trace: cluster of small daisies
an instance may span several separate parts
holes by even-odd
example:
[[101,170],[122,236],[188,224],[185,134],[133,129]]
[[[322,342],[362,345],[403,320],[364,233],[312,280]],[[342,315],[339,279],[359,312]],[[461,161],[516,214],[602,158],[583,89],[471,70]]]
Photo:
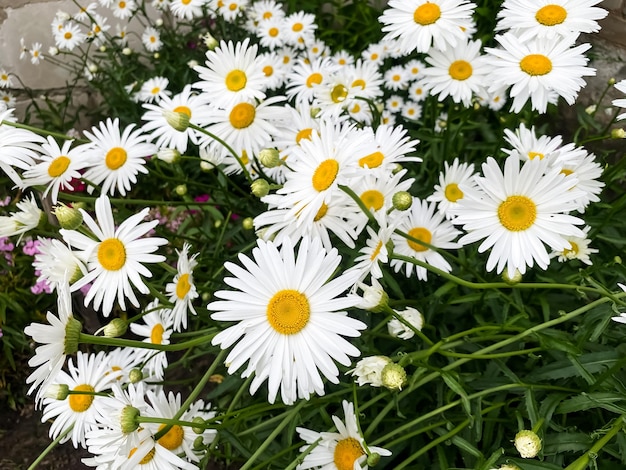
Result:
[[[266,208],[252,220],[258,238],[252,251],[224,264],[224,289],[211,292],[210,318],[221,326],[210,342],[229,353],[225,360],[229,373],[249,377],[251,395],[267,383],[267,401],[290,405],[325,393],[326,382],[337,384],[361,352],[354,342],[369,325],[348,314],[361,309],[389,313],[388,333],[404,341],[421,332],[425,318],[413,306],[397,312],[388,306],[382,282],[384,270],[426,282],[429,272],[452,273],[450,251],[479,241],[478,253],[489,251],[485,267],[513,281],[534,265],[546,270],[553,259],[591,264],[590,229],[581,218],[589,204],[599,201],[602,169],[592,153],[557,136],[540,135],[523,125],[505,132],[500,158],[488,157],[478,172],[471,162],[447,162],[431,195],[421,199],[411,195],[420,144],[402,123],[420,123],[420,102],[430,96],[465,107],[485,104],[497,111],[510,99],[512,112],[519,112],[529,100],[532,110],[543,113],[561,97],[571,104],[593,70],[587,67],[587,45],[573,46],[580,33],[595,32],[606,11],[596,7],[598,0],[544,3],[506,0],[498,14],[498,47],[486,48],[474,37],[474,4],[464,0],[391,0],[380,18],[385,37],[356,57],[344,51],[332,51],[316,37],[315,17],[302,11],[287,15],[275,1],[154,0],[153,7],[182,21],[208,16],[242,24],[249,36],[241,41],[218,41],[208,35],[205,62],[189,64],[197,79],[180,90],[170,90],[168,77],[153,77],[135,94],[136,83],[123,84],[143,109],[142,124],[123,125],[117,118],[108,118],[85,131],[80,138],[59,141],[16,126],[10,107],[0,112],[0,167],[19,190],[41,189],[41,198],[53,205],[61,227],[56,238],[38,238],[33,264],[39,279],[58,295],[58,314],[47,313],[48,325],[34,323],[25,330],[39,346],[29,364],[35,369],[27,380],[45,419],[54,418],[50,436],[86,448],[93,456],[84,462],[98,468],[193,468],[216,434],[209,425],[219,419],[201,399],[182,411],[180,396],[163,391],[171,334],[185,330],[199,294],[193,275],[199,257],[191,243],[176,251],[176,273],[155,296],[152,267],[169,259],[161,251],[170,242],[154,233],[158,220],[148,220],[148,207],[121,221],[110,197],[128,197],[141,178],[148,178],[154,160],[176,164],[182,155],[196,157],[202,169],[245,178]],[[359,432],[353,403],[343,402],[345,423],[333,416],[337,432],[323,433],[297,428],[307,454],[297,468],[367,469],[369,457],[391,455],[386,449],[367,446]],[[140,319],[127,325],[144,345],[88,354],[77,351],[83,328],[71,311],[71,296],[81,290],[85,303],[106,318],[114,311],[141,311]],[[91,43],[104,47],[110,39],[126,44],[125,25],[113,37],[95,2],[72,14],[58,14],[53,23],[55,55]],[[388,357],[376,356],[361,359],[347,373],[359,384],[401,390],[407,377]],[[20,236],[45,224],[41,202],[31,194],[17,203],[18,211],[0,220],[0,237]],[[82,179],[89,194],[96,193],[93,212],[59,203],[59,193],[73,189]],[[143,7],[143,2],[99,0],[119,20],[128,20]],[[157,53],[162,46],[158,18],[140,35],[146,52]],[[198,429],[174,424],[164,433],[168,418],[190,422],[199,417]],[[11,75],[0,69],[0,85],[11,86]],[[122,335],[111,322],[104,335]],[[615,87],[626,93],[624,80]]]

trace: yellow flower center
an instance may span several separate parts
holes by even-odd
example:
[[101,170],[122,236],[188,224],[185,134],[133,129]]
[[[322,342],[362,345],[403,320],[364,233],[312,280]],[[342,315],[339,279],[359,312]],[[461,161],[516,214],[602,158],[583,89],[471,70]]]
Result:
[[445,197],[451,202],[455,202],[463,198],[464,194],[459,188],[457,184],[456,183],[452,183],[447,185],[444,191]]
[[120,1],[118,4],[119,8],[123,8],[122,9],[126,7],[126,2],[124,1]]
[[67,40],[71,39],[73,35],[72,34],[70,31],[68,31],[64,33],[64,38]]
[[162,344],[164,329],[163,325],[160,323],[156,323],[153,327],[151,331],[150,339],[152,344]]
[[548,74],[552,69],[552,63],[550,59],[544,55],[540,54],[529,54],[523,58],[520,62],[520,66],[521,70],[529,75],[534,76],[540,76]]
[[361,89],[365,89],[366,85],[366,82],[362,79],[357,79],[353,81],[351,85],[353,87],[360,87]]
[[379,167],[382,163],[384,159],[384,155],[379,151],[373,153],[359,159],[359,165],[364,168],[366,166],[370,169]]
[[311,140],[311,137],[313,129],[311,128],[307,128],[300,130],[297,134],[295,139],[297,144],[301,143],[299,142],[304,139]]
[[306,85],[308,88],[312,88],[314,84],[319,84],[322,82],[323,78],[322,74],[318,72],[315,72],[310,75],[309,76],[306,81]]
[[376,246],[370,257],[370,260],[373,261],[377,258],[381,250],[383,245],[382,241],[379,240],[379,241]]
[[[69,395],[68,399],[70,408],[75,412],[80,413],[84,412],[89,409],[94,399],[94,395],[90,394],[84,394],[73,394]],[[85,384],[74,387],[73,391],[78,392],[95,392],[94,388],[91,385]]]
[[567,11],[560,5],[551,4],[543,7],[538,10],[534,18],[541,24],[547,26],[552,26],[563,23],[567,17]]
[[420,25],[425,26],[435,23],[441,16],[441,10],[437,4],[427,2],[419,6],[414,12],[413,16],[415,23]]
[[71,161],[67,156],[59,156],[53,160],[50,164],[48,168],[48,172],[49,176],[55,178],[63,174],[67,169]]
[[[142,459],[139,463],[140,465],[144,465],[151,461],[153,458],[155,454],[155,448],[152,448]],[[136,452],[137,448],[135,447],[130,450],[128,457],[130,459],[135,452]]]
[[326,214],[328,210],[328,206],[324,203],[322,203],[322,205],[316,214],[314,218],[315,223],[316,222],[323,218]]
[[295,32],[298,32],[302,30],[303,28],[303,24],[301,23],[296,23],[292,26],[292,30]]
[[357,103],[355,103],[353,107],[350,110],[351,113],[356,113],[360,112],[361,108],[359,104]]
[[338,442],[335,448],[333,459],[335,465],[338,470],[353,470],[355,461],[363,455],[365,454],[362,447],[357,439],[350,437],[349,438],[343,439]]
[[579,250],[579,248],[578,244],[572,241],[569,241],[570,245],[570,248],[565,248],[562,253],[563,256],[567,257],[570,255],[574,255],[578,254]]
[[125,265],[126,257],[126,252],[124,244],[118,238],[108,238],[100,243],[97,253],[97,257],[100,264],[103,268],[109,271],[116,271],[120,269]]
[[[432,233],[427,229],[423,227],[414,227],[407,233],[412,237],[425,243],[430,244],[432,239]],[[418,252],[424,252],[430,249],[426,246],[411,240],[407,240],[408,245],[414,250]]]
[[272,76],[274,72],[274,70],[272,66],[271,65],[267,65],[262,69],[265,76],[268,77]]
[[233,11],[237,9],[237,4],[233,3],[234,4],[230,4],[229,7],[230,10]]
[[151,90],[151,94],[154,95],[158,94],[160,91],[161,90],[160,87],[155,87]]
[[384,204],[384,195],[380,191],[376,190],[367,190],[361,194],[360,198],[364,204],[368,209],[373,209],[376,211],[380,210]]
[[186,106],[180,105],[182,106],[178,106],[173,109],[173,112],[178,113],[182,113],[186,115],[187,117],[191,118],[192,116],[192,112],[190,108]]
[[231,111],[229,117],[230,122],[233,127],[237,129],[242,129],[246,128],[251,125],[254,120],[256,112],[255,107],[248,103],[240,103],[235,105]]
[[246,150],[243,150],[241,156],[241,160],[244,165],[247,165],[250,161],[247,153]]
[[473,71],[472,65],[468,62],[464,60],[456,60],[450,65],[448,70],[449,74],[453,79],[461,81],[465,80],[471,76]]
[[272,12],[268,11],[267,11],[263,13],[262,18],[268,20],[266,19],[270,19],[273,16]]
[[529,197],[515,195],[509,197],[499,205],[497,213],[501,224],[509,231],[524,231],[531,227],[536,219],[536,205]]
[[303,294],[295,290],[289,289],[278,291],[270,300],[267,307],[267,317],[270,324],[277,332],[286,335],[296,334],[302,330],[308,322],[310,317],[310,309],[307,297]]
[[189,273],[183,273],[179,278],[176,285],[176,294],[179,299],[184,299],[186,295],[187,295],[191,288],[191,284],[189,278],[190,277]]
[[187,5],[192,2],[190,1],[192,0],[182,0],[182,2],[181,0],[182,4]]
[[279,32],[278,28],[274,27],[271,27],[268,32],[269,36],[274,37],[278,36]]
[[116,170],[123,166],[126,162],[127,158],[127,153],[125,149],[121,147],[114,147],[108,151],[105,157],[105,163],[107,167],[111,170]]
[[[177,425],[173,425],[168,431],[165,435],[158,439],[158,443],[167,449],[173,451],[179,447],[180,447],[183,441],[184,432],[181,426]],[[165,424],[160,424],[159,431],[165,427]]]
[[573,173],[573,171],[569,169],[563,168],[560,173],[565,175],[566,176],[567,176]]
[[377,53],[373,53],[370,57],[372,58],[370,59],[374,61],[378,59],[379,55]]
[[244,71],[236,69],[229,72],[226,77],[225,82],[227,89],[231,91],[235,92],[239,91],[245,87],[247,83],[247,77]]
[[348,95],[348,90],[344,85],[340,84],[334,87],[331,91],[331,98],[334,103],[340,103],[344,101],[347,97]]
[[531,161],[532,160],[537,157],[541,160],[544,158],[544,154],[539,152],[528,151],[528,157]]
[[323,191],[329,188],[335,180],[339,169],[339,165],[337,161],[333,159],[327,159],[320,164],[315,171],[312,177],[312,182],[313,188],[319,192]]

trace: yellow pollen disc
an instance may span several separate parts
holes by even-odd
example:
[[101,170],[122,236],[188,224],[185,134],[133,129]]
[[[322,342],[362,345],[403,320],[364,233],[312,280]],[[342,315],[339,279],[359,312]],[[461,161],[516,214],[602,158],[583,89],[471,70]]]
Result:
[[159,323],[157,323],[152,328],[150,337],[151,343],[156,344],[162,344],[164,329],[163,325]]
[[[84,412],[89,409],[94,399],[94,395],[88,394],[71,394],[68,398],[70,408],[75,412]],[[85,384],[74,387],[73,391],[78,392],[94,392],[94,389],[91,385]]]
[[191,118],[192,114],[192,112],[189,107],[180,105],[182,106],[178,106],[173,109],[173,112],[178,113],[182,113]]
[[370,260],[373,261],[377,258],[383,246],[382,241],[379,241],[376,246],[370,257]]
[[562,169],[560,173],[563,174],[567,176],[573,173],[573,171],[569,169],[564,169],[566,168]]
[[361,158],[358,163],[362,167],[366,166],[371,169],[379,167],[382,163],[384,159],[384,155],[380,151],[376,151],[376,152]]
[[445,197],[451,202],[455,202],[463,198],[464,194],[459,188],[457,184],[456,183],[452,183],[447,185],[444,191]]
[[373,53],[371,56],[371,60],[377,60],[379,56],[377,53]]
[[237,4],[230,4],[229,7],[230,10],[233,11],[237,9]]
[[189,273],[183,273],[179,278],[176,285],[176,294],[179,299],[184,299],[186,295],[187,295],[191,288],[191,284],[189,278],[190,277]]
[[366,85],[366,82],[362,79],[357,79],[353,81],[351,85],[353,87],[360,87],[361,89],[365,89]]
[[421,96],[423,93],[423,89],[420,87],[419,87],[415,89],[415,93],[417,96]]
[[427,2],[421,5],[414,11],[413,18],[416,23],[425,26],[435,23],[441,16],[441,10],[437,4]]
[[303,24],[301,23],[296,23],[292,26],[292,30],[295,32],[298,32],[302,30],[303,28]]
[[530,151],[528,154],[529,159],[532,160],[537,157],[541,160],[542,159],[544,158],[544,154],[539,152],[535,152]]
[[278,36],[279,32],[278,28],[274,27],[272,27],[268,32],[268,33],[271,37],[275,37]]
[[64,38],[67,40],[71,39],[73,35],[72,34],[72,33],[68,31],[64,34]]
[[349,438],[343,439],[337,442],[333,457],[333,462],[338,470],[353,470],[355,461],[363,455],[365,454],[358,440],[351,437]]
[[125,265],[126,257],[126,252],[124,244],[118,238],[108,238],[100,243],[97,253],[98,260],[104,269],[111,271],[116,271],[120,269]]
[[334,87],[331,91],[331,98],[334,103],[340,103],[344,101],[347,97],[348,95],[348,90],[344,85],[340,84]]
[[353,107],[349,112],[356,113],[360,112],[361,108],[359,104],[357,103],[355,103]]
[[245,87],[247,83],[247,77],[244,71],[238,69],[234,69],[228,73],[225,79],[225,83],[228,90],[235,92],[239,91]]
[[328,210],[328,206],[324,203],[322,203],[322,205],[316,214],[314,218],[315,223],[316,222],[323,218],[326,214]]
[[399,74],[396,74],[392,76],[392,80],[396,82],[399,81],[400,81],[401,77]]
[[284,64],[288,64],[291,60],[292,59],[288,56],[287,55],[283,56],[283,62]]
[[[139,463],[140,465],[144,465],[146,464],[152,460],[155,454],[155,448],[152,448],[146,455]],[[136,452],[137,448],[132,448],[129,453],[128,458],[132,457],[132,455]]]
[[[105,375],[109,375],[111,373],[115,373],[123,370],[122,369],[120,366],[112,366],[110,371],[105,372]],[[115,379],[118,381],[119,381],[122,379],[122,375],[120,375]]]
[[124,1],[120,1],[118,4],[119,8],[125,8],[126,6],[126,2]]
[[267,11],[262,15],[263,19],[267,19],[266,20],[271,18],[272,16],[272,12]]
[[[430,244],[432,239],[432,233],[427,229],[423,227],[414,227],[407,233],[412,237],[416,239],[424,242]],[[410,240],[407,240],[408,245],[414,250],[418,252],[424,252],[430,249],[426,246]]]
[[344,58],[340,58],[342,59],[338,59],[340,60],[338,61],[339,65],[344,65],[346,64],[346,60]]
[[[94,32],[97,34],[101,32],[101,29],[99,25],[96,25],[94,29]],[[151,38],[151,41],[154,42],[152,39],[154,38]]]
[[55,178],[62,175],[67,169],[71,161],[67,156],[59,156],[53,160],[50,164],[48,168],[48,172],[49,176]]
[[380,210],[384,204],[384,196],[380,191],[376,190],[367,190],[360,195],[360,198],[364,204],[368,209],[373,209],[376,211]]
[[552,63],[550,59],[544,55],[540,54],[529,54],[523,58],[520,62],[520,66],[521,70],[529,75],[534,76],[540,76],[548,74],[552,69]]
[[[222,0],[218,0],[217,4],[218,8],[223,8],[224,6],[224,2]],[[190,3],[191,0],[189,0]]]
[[314,84],[319,84],[322,82],[323,78],[322,74],[318,73],[319,72],[314,72],[308,77],[306,81],[306,85],[308,88],[312,88]]
[[181,0],[182,4],[187,5],[191,3],[191,0],[182,0],[182,2]]
[[229,117],[230,122],[233,127],[237,129],[242,129],[246,128],[252,124],[254,120],[256,112],[255,107],[248,103],[240,103],[235,105],[231,111]]
[[[179,447],[180,447],[183,441],[184,433],[183,429],[178,425],[173,425],[168,431],[165,435],[158,439],[158,443],[167,449],[173,451]],[[160,424],[159,431],[165,427],[165,424]]]
[[416,67],[413,67],[411,70],[411,74],[413,75],[417,75],[419,71],[420,70]]
[[333,159],[327,159],[320,164],[316,169],[312,177],[312,182],[313,188],[319,192],[323,191],[329,188],[335,180],[339,169],[339,165],[337,161]]
[[161,87],[155,87],[151,90],[151,94],[155,95],[159,93],[161,89],[159,88]]
[[578,254],[579,250],[578,244],[572,241],[569,241],[570,245],[570,248],[565,248],[562,253],[563,256],[569,256],[567,255],[572,254],[574,255]]
[[567,17],[567,11],[560,5],[551,4],[543,7],[538,10],[534,18],[541,24],[547,26],[552,26],[563,23]]
[[522,231],[526,230],[532,226],[536,219],[536,205],[529,197],[515,195],[509,197],[499,205],[497,213],[501,224],[509,231]]
[[250,161],[247,152],[244,150],[243,149],[241,156],[241,160],[244,165],[247,165]]
[[262,69],[265,76],[268,77],[272,76],[274,72],[274,70],[272,66],[271,65],[267,65]]
[[297,144],[301,143],[299,142],[304,139],[311,140],[311,137],[313,129],[311,128],[307,128],[300,130],[297,134],[295,139]]
[[286,335],[296,334],[302,330],[308,323],[310,316],[310,309],[307,297],[303,294],[295,290],[289,289],[278,291],[270,300],[267,307],[267,317],[270,324],[277,332]]
[[457,60],[452,63],[449,67],[448,71],[450,76],[455,80],[464,81],[472,75],[473,70],[472,65],[468,62],[464,60]]
[[108,151],[105,157],[105,162],[107,167],[111,170],[116,170],[123,166],[126,162],[127,158],[127,153],[125,149],[120,147],[114,147]]

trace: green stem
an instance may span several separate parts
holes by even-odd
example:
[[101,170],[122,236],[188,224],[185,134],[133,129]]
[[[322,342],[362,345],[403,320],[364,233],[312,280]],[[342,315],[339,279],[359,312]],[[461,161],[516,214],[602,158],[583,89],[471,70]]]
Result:
[[566,467],[565,470],[583,470],[587,468],[588,464],[593,457],[615,436],[622,430],[626,416],[626,415],[622,415],[617,418],[608,432],[600,439],[584,454],[571,464]]
[[74,425],[72,424],[68,429],[61,433],[51,442],[48,446],[37,458],[28,468],[28,470],[32,470],[36,468],[52,449],[58,445],[63,438],[69,434],[72,430]]
[[48,135],[62,139],[71,141],[73,140],[80,143],[87,143],[90,141],[83,139],[76,139],[64,134],[51,131],[20,123],[3,120],[0,124],[4,125],[8,125],[17,128],[28,130],[37,134],[44,136]]
[[133,347],[147,349],[152,349],[162,351],[178,351],[210,342],[213,337],[216,333],[209,335],[205,335],[185,342],[172,344],[157,344],[134,340],[119,338],[114,338],[90,335],[84,333],[80,333],[79,338],[79,342],[85,344],[94,344],[115,347]]

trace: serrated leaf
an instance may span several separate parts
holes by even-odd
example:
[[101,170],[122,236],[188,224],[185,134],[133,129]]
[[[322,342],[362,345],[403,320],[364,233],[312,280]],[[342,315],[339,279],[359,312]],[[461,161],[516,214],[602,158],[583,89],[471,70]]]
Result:
[[621,414],[626,413],[626,399],[623,395],[611,393],[598,392],[596,393],[584,393],[564,401],[555,409],[555,414],[563,414],[581,411],[596,408],[602,408],[615,413]]
[[554,434],[552,433],[545,436],[543,443],[543,453],[547,455],[556,454],[563,452],[572,452],[587,451],[593,443],[593,439],[588,434],[582,433],[562,433]]
[[[545,380],[552,380],[576,376],[580,376],[579,370],[568,360],[562,360],[551,363],[547,366],[539,368],[530,373],[524,380],[534,382],[539,382]],[[591,374],[595,374],[613,366],[620,357],[619,353],[615,351],[604,351],[585,354],[577,357],[579,363]]]

